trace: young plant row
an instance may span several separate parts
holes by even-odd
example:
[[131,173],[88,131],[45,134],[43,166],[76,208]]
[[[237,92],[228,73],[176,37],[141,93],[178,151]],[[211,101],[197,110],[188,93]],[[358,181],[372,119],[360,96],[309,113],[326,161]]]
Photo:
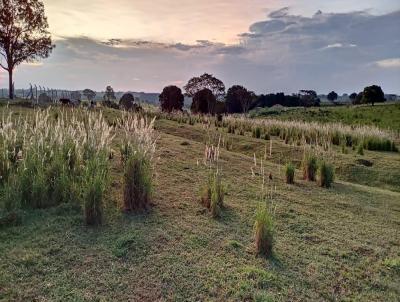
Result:
[[179,112],[175,113],[159,113],[159,117],[175,121],[179,123],[184,123],[194,125],[198,123],[203,124],[216,125],[214,127],[225,128],[228,133],[240,135],[250,135],[254,137],[269,140],[271,136],[279,137],[287,143],[301,145],[305,144],[314,145],[318,145],[327,148],[331,145],[356,148],[360,146],[365,149],[373,151],[384,151],[399,152],[394,140],[398,139],[398,135],[391,131],[383,130],[373,126],[350,126],[337,123],[330,123],[324,124],[316,122],[290,121],[286,121],[274,119],[254,119],[243,117],[237,117],[232,115],[226,116],[217,116],[195,115]]

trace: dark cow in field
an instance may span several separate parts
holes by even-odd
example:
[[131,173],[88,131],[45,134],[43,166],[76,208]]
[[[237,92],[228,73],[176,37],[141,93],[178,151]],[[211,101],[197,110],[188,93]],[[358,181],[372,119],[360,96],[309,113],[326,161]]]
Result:
[[58,101],[64,106],[71,106],[72,104],[71,100],[66,98],[62,98]]

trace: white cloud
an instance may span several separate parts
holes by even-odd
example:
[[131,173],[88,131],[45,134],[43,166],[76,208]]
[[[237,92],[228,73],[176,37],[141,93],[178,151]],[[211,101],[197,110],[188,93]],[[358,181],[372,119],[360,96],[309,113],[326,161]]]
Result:
[[400,68],[400,58],[390,58],[388,59],[380,60],[375,62],[376,65],[382,68]]

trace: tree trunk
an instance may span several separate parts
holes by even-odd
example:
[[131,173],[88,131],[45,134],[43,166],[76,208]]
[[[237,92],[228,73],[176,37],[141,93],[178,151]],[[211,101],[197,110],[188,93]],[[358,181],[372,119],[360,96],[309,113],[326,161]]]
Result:
[[10,67],[9,74],[9,97],[10,99],[14,99],[13,82],[13,71]]

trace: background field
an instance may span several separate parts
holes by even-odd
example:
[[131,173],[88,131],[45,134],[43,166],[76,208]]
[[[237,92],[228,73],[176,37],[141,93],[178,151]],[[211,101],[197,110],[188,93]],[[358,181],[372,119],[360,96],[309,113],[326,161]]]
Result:
[[374,125],[383,128],[400,131],[400,103],[393,103],[391,104],[377,104],[374,106],[369,105],[347,106],[324,106],[317,108],[282,108],[257,108],[251,112],[252,116],[276,118],[286,120],[318,121],[321,122],[339,122],[354,125]]
[[[252,176],[253,156],[262,157],[270,141],[224,133],[224,129],[211,129],[216,135],[221,134],[232,142],[230,150],[222,149],[221,158],[224,182],[227,186],[226,205],[221,220],[212,219],[198,201],[199,189],[207,174],[206,169],[196,163],[203,157],[206,132],[200,124],[192,126],[168,120],[158,120],[155,125],[159,135],[156,170],[156,188],[152,211],[148,214],[128,216],[121,214],[114,205],[122,201],[122,171],[118,155],[112,159],[112,188],[108,194],[105,225],[98,228],[86,227],[77,205],[64,205],[45,210],[25,211],[21,225],[0,228],[0,301],[106,301],[110,300],[153,301],[157,300],[194,301],[289,301],[397,301],[400,294],[400,153],[366,151],[362,157],[349,149],[348,154],[334,152],[331,159],[335,164],[337,179],[332,189],[326,190],[300,179],[300,171],[296,170],[296,185],[285,185],[283,179],[283,164],[289,159],[299,166],[302,155],[302,148],[287,145],[276,137],[272,137],[272,156],[268,158],[266,169],[273,174],[272,186],[276,186],[277,218],[276,248],[272,260],[256,256],[253,237],[254,212],[262,204],[259,200],[260,180]],[[369,107],[347,112],[345,107],[315,109],[315,119],[312,113],[302,114],[298,108],[273,117],[288,119],[303,116],[305,120],[325,120],[325,110],[329,111],[326,121],[332,121],[344,116],[363,112],[359,123],[372,123],[370,110],[386,112],[377,125],[399,130],[399,105]],[[32,109],[14,107],[15,115],[32,114]],[[107,109],[106,114],[110,122],[120,113]],[[372,167],[366,167],[360,159],[371,161]]]

